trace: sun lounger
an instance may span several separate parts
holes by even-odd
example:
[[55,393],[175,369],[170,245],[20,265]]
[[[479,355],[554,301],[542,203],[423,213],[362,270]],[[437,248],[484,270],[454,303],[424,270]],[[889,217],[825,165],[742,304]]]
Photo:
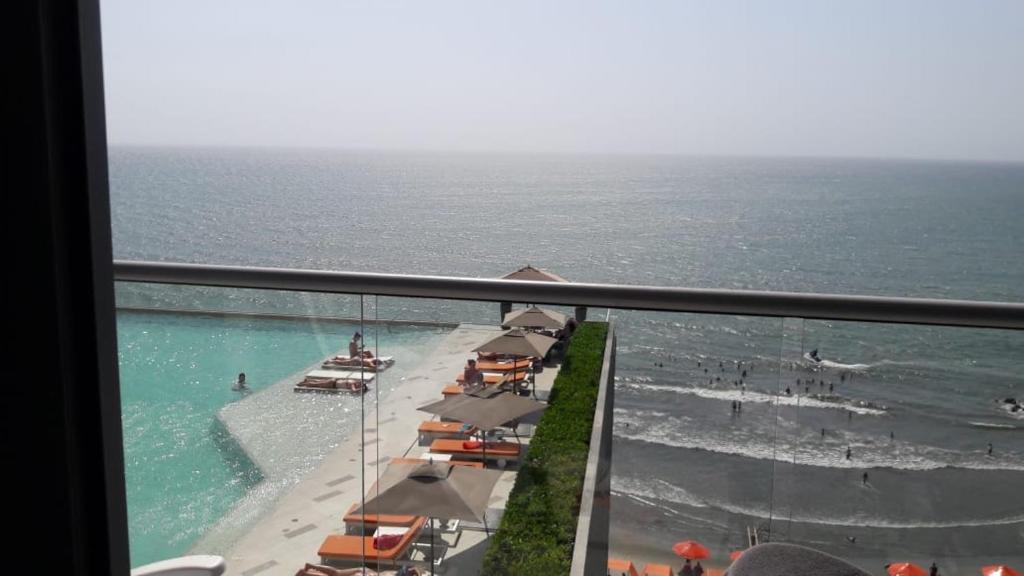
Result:
[[[484,384],[496,384],[500,382],[509,375],[507,373],[483,372]],[[507,381],[513,381],[517,382],[525,380],[527,376],[527,371],[518,371]],[[457,376],[456,381],[460,383],[464,382],[464,378],[462,372]]]
[[384,550],[376,550],[373,546],[373,537],[353,535],[331,535],[326,538],[318,550],[318,554],[323,564],[357,564],[361,565],[365,562],[375,564],[383,564],[395,567],[407,557],[412,548],[412,544],[418,537],[427,519],[420,517],[412,524],[398,543],[390,549]]
[[338,370],[332,369],[330,370],[313,370],[306,374],[306,378],[341,379],[358,379],[362,378],[364,381],[369,382],[373,380],[375,376],[373,373],[361,372],[358,370]]
[[670,566],[666,565],[649,563],[644,568],[641,576],[674,576],[673,572]]
[[506,461],[519,462],[523,445],[517,443],[507,442],[486,442],[486,452],[483,446],[472,448],[464,448],[464,440],[438,439],[432,442],[430,446],[430,452],[445,454],[451,454],[456,458],[463,458],[476,460],[491,459],[498,461],[499,466]]
[[607,566],[608,573],[614,576],[619,576],[623,575],[632,576],[640,576],[636,568],[632,562],[623,560],[609,558]]
[[355,394],[366,393],[368,389],[364,382],[358,379],[324,378],[314,378],[308,377],[294,386],[294,392],[301,392],[331,393],[333,394],[342,393]]
[[[483,372],[506,372],[513,369],[513,365],[518,370],[524,370],[530,368],[533,362],[532,358],[524,360],[518,360],[514,362],[487,361],[483,360],[477,362],[477,369]],[[463,368],[468,370],[468,364]]]
[[474,427],[466,427],[463,423],[453,421],[445,422],[434,420],[422,422],[419,427],[419,446],[429,446],[432,441],[439,438],[467,439],[478,430]]

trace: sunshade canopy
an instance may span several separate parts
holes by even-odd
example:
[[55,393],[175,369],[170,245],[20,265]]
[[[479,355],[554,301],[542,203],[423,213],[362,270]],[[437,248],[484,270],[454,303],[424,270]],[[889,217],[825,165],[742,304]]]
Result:
[[906,562],[905,562],[887,564],[887,573],[891,576],[928,576],[928,572],[923,568],[915,564]]
[[424,516],[482,522],[492,491],[502,471],[451,465],[447,463],[391,463],[378,481],[379,489],[377,495],[369,498],[358,512],[362,514],[387,514]]
[[566,279],[548,271],[539,269],[528,265],[518,270],[500,277],[503,279],[533,281],[568,282]]
[[981,568],[981,571],[984,576],[1022,576],[1019,572],[1005,565],[989,565]]
[[557,340],[540,334],[525,332],[518,329],[513,329],[476,348],[473,352],[478,352],[524,356],[544,357]]
[[546,405],[529,398],[501,390],[496,385],[473,389],[468,389],[462,394],[453,395],[439,401],[420,407],[419,410],[460,421],[483,430],[489,430],[506,423],[545,409]]
[[504,326],[538,328],[555,329],[564,327],[568,318],[567,316],[556,311],[535,307],[512,311],[505,315],[503,322]]
[[674,553],[681,557],[693,560],[707,558],[710,554],[707,548],[695,541],[683,541],[675,544],[672,549]]

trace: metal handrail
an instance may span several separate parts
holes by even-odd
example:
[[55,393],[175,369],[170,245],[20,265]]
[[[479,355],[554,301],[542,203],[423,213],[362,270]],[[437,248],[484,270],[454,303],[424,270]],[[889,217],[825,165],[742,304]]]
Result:
[[1010,329],[1024,329],[1024,304],[1016,303],[781,292],[705,289],[582,283],[566,283],[432,276],[330,271],[118,260],[114,262],[115,281],[295,291],[502,302],[527,302],[540,304],[712,314],[780,317]]

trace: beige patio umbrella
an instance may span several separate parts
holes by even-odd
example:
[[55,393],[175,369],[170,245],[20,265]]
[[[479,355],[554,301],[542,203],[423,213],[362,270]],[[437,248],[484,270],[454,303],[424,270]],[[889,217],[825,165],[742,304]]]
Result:
[[531,307],[506,313],[502,324],[506,326],[517,327],[552,329],[557,329],[565,327],[568,317],[558,312],[552,310],[531,306]]
[[550,349],[557,341],[557,339],[538,334],[526,332],[518,329],[514,329],[506,332],[473,350],[475,352],[493,353],[520,356],[529,356],[544,357]]
[[377,495],[365,501],[358,513],[365,514],[403,514],[429,517],[431,530],[431,574],[434,566],[434,530],[433,521],[435,517],[485,522],[485,516],[488,500],[500,475],[500,471],[429,462],[425,463],[391,463],[378,481],[379,489]]
[[547,406],[546,404],[502,390],[497,385],[465,390],[463,394],[453,395],[419,408],[419,410],[460,421],[483,431],[491,430],[508,422],[519,419],[529,414],[544,410]]

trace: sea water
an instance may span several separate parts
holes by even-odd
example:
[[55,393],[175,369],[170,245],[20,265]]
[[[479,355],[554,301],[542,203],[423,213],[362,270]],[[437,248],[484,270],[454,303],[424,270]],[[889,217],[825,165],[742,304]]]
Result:
[[[1024,165],[914,161],[385,153],[301,150],[115,148],[110,152],[114,251],[119,258],[363,271],[496,277],[530,262],[576,281],[1018,301],[1024,300]],[[1024,395],[1024,336],[1015,332],[743,317],[611,311],[619,332],[613,474],[613,548],[636,548],[652,560],[678,539],[695,538],[719,551],[742,547],[747,526],[776,539],[808,543],[845,557],[881,559],[982,558],[1020,562],[1024,543],[1024,422],[997,401]],[[120,284],[118,301],[126,305],[357,316],[369,302],[348,297]],[[373,302],[381,318],[495,322],[496,305],[391,298]],[[816,347],[825,362],[813,365],[804,355]]]

